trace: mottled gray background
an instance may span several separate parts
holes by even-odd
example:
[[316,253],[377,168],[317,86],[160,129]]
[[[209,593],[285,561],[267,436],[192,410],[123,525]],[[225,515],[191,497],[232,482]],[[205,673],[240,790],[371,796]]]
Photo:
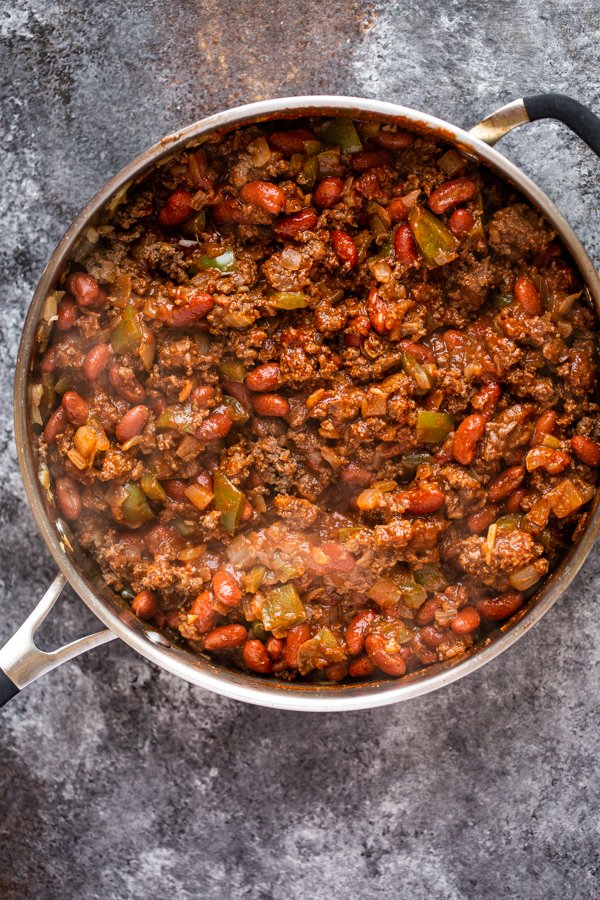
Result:
[[[234,703],[196,689],[155,668],[117,641],[59,669],[18,696],[0,716],[0,895],[3,900],[85,898],[303,900],[394,898],[589,898],[598,897],[600,632],[597,592],[600,554],[595,551],[567,594],[529,636],[487,668],[441,692],[399,706],[331,717],[275,712]],[[6,0],[0,6],[2,100],[0,374],[0,639],[8,638],[52,579],[53,567],[26,505],[15,457],[10,394],[20,329],[36,279],[56,242],[77,210],[122,164],[164,134],[205,114],[249,100],[296,93],[347,93],[404,102],[466,126],[504,101],[542,89],[566,90],[600,110],[598,3],[594,0],[507,0],[503,3],[425,0],[362,3],[357,0],[220,2],[216,0],[100,0]],[[596,262],[600,261],[598,159],[558,124],[542,123],[514,133],[502,145],[549,193],[571,220]],[[92,619],[81,603],[67,596],[47,629],[49,642],[71,638],[88,628]]]

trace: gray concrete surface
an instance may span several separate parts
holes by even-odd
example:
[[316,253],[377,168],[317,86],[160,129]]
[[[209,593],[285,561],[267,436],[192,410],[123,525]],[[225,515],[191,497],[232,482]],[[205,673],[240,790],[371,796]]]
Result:
[[[117,642],[66,665],[21,694],[2,712],[0,724],[0,895],[4,900],[86,898],[262,900],[530,898],[598,897],[600,629],[598,614],[600,555],[596,550],[567,594],[529,636],[488,667],[442,692],[392,708],[328,717],[306,716],[247,707],[201,692],[156,669]],[[346,93],[398,100],[468,126],[500,103],[542,88],[568,91],[600,110],[598,3],[592,0],[567,3],[554,0],[360,2],[356,0],[300,1],[137,0],[85,3],[80,0],[5,0],[0,7],[1,146],[0,463],[0,639],[9,637],[52,578],[53,566],[29,514],[16,464],[10,396],[19,333],[32,290],[46,259],[71,218],[106,178],[159,136],[202,115],[252,99],[312,92]],[[543,123],[513,134],[503,146],[557,201],[598,263],[600,256],[598,159],[559,125]],[[46,630],[48,643],[76,636],[91,625],[91,617],[77,599],[67,596]]]

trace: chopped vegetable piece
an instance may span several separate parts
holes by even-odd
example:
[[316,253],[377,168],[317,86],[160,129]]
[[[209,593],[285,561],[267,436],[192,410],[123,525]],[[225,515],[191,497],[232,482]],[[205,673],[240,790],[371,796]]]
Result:
[[460,242],[441,221],[429,211],[416,203],[409,211],[408,220],[415,239],[428,267],[432,268],[444,265],[457,258]]
[[427,371],[424,366],[420,364],[412,354],[408,352],[404,352],[401,357],[403,370],[414,379],[421,393],[426,393],[432,389],[433,385],[433,379]]
[[278,309],[287,310],[292,310],[308,306],[306,295],[300,292],[282,291],[284,292],[275,292],[269,297],[269,301]]
[[454,423],[451,415],[444,413],[426,410],[419,410],[417,414],[417,421],[416,432],[417,440],[424,443],[437,443],[443,441],[454,428]]
[[594,494],[594,487],[587,485],[582,488],[569,479],[565,479],[545,494],[543,499],[549,504],[553,512],[558,518],[562,518],[570,514],[590,500]]
[[263,603],[262,612],[262,619],[265,628],[270,631],[278,631],[290,629],[306,620],[306,612],[297,589],[293,584],[289,583],[271,590]]
[[206,486],[196,483],[187,487],[184,492],[185,496],[198,510],[202,511],[208,507],[216,496]]
[[506,530],[507,531],[512,531],[519,527],[521,517],[517,515],[512,514],[503,516],[496,520],[496,524],[497,528]]
[[172,521],[173,526],[175,527],[182,537],[187,538],[191,537],[194,533],[194,527],[193,523],[192,523],[180,518],[177,518]]
[[387,609],[392,607],[401,600],[401,592],[398,586],[395,582],[388,578],[383,577],[378,579],[373,585],[368,593],[368,597],[376,602],[383,608]]
[[323,177],[331,175],[340,176],[344,174],[344,170],[341,161],[341,151],[339,146],[325,150],[317,155],[319,171],[319,175]]
[[519,591],[526,591],[539,581],[544,571],[532,564],[524,567],[513,573],[509,577],[509,581],[512,587]]
[[137,527],[153,519],[154,515],[147,502],[146,497],[141,488],[138,484],[125,484],[126,497],[121,508],[123,516],[128,525],[132,527]]
[[241,491],[221,471],[215,471],[214,478],[215,507],[221,514],[221,527],[227,534],[234,535],[240,523],[246,500],[246,495]]
[[460,171],[465,168],[466,162],[463,156],[457,151],[453,149],[450,149],[437,160],[437,164],[447,175],[452,176],[456,174]]
[[246,368],[242,361],[235,359],[225,359],[217,367],[218,372],[221,377],[227,380],[239,383],[243,382],[247,372]]
[[234,423],[238,426],[245,424],[249,419],[249,413],[239,400],[226,394],[223,398],[223,405],[229,409],[232,415]]
[[348,541],[354,538],[358,534],[366,530],[362,527],[358,526],[350,526],[348,527],[340,527],[338,530],[338,536],[341,541]]
[[323,139],[327,144],[339,145],[344,152],[349,153],[355,153],[361,151],[363,147],[353,122],[350,118],[343,117],[339,117],[332,120],[325,127],[322,132]]
[[266,567],[261,565],[255,566],[247,573],[242,576],[242,584],[245,590],[249,593],[255,594],[262,584],[266,571]]
[[416,583],[426,588],[427,591],[434,591],[439,590],[446,586],[447,582],[440,568],[434,564],[428,564],[414,572],[414,576]]
[[155,475],[145,469],[140,479],[140,485],[143,491],[149,499],[161,502],[165,502],[167,499],[167,495],[165,491]]
[[234,251],[229,249],[225,251],[217,257],[203,256],[198,257],[195,261],[199,268],[204,269],[209,269],[213,268],[218,270],[223,275],[235,273],[236,263]]
[[333,663],[344,662],[348,657],[342,640],[329,628],[325,626],[318,631],[316,635],[304,643],[300,645],[298,652],[298,667],[301,674],[306,674],[313,669],[322,669]]
[[156,422],[156,427],[160,429],[171,429],[191,434],[195,433],[196,427],[194,424],[194,412],[190,404],[176,405],[163,409]]
[[[73,379],[69,374],[65,374],[59,378],[54,386],[56,393],[62,396],[68,390],[72,387],[73,383]],[[44,375],[42,378],[42,384],[45,377],[48,377]]]
[[134,306],[130,305],[123,310],[116,326],[111,335],[111,344],[112,348],[115,353],[125,353],[138,348],[142,339],[142,331],[138,320],[137,311]]
[[414,470],[420,465],[429,463],[433,460],[431,454],[426,451],[416,451],[406,454],[401,457],[401,461],[402,465],[410,469]]
[[510,306],[511,306],[514,300],[514,295],[497,291],[492,294],[492,302],[494,306],[497,310],[501,310]]

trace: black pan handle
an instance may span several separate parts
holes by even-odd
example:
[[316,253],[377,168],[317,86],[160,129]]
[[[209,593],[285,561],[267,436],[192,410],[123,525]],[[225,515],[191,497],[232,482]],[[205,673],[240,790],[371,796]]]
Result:
[[568,126],[600,156],[600,117],[578,101],[566,95],[558,93],[549,93],[530,96],[516,100],[498,109],[469,130],[470,135],[492,146],[499,140],[515,128],[530,122],[548,118],[559,120]]
[[0,670],[0,706],[2,706],[15,696],[20,690],[17,686],[6,674],[3,670]]
[[583,140],[587,143],[596,154],[600,157],[600,118],[588,108],[577,100],[560,93],[547,93],[523,98],[523,102],[530,121],[535,121],[547,118],[557,119],[565,124]]

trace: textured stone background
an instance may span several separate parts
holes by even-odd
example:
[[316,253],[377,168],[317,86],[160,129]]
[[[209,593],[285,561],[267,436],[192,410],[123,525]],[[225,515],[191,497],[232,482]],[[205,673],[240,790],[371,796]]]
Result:
[[[267,711],[220,699],[158,671],[118,641],[61,668],[20,695],[2,714],[0,737],[0,896],[6,900],[72,898],[323,900],[330,898],[589,898],[598,897],[600,629],[597,614],[600,555],[595,552],[564,598],[527,638],[488,667],[442,692],[392,708],[326,717]],[[243,0],[137,0],[90,3],[79,0],[5,0],[0,7],[2,110],[0,373],[0,639],[7,639],[52,578],[53,566],[28,512],[15,458],[10,394],[20,329],[36,279],[57,240],[79,208],[111,174],[158,137],[206,113],[254,99],[299,93],[345,93],[400,101],[467,126],[502,102],[541,89],[566,90],[600,110],[598,4],[593,0],[506,0],[501,5],[477,0],[391,2]],[[600,262],[598,159],[563,127],[544,122],[512,134],[502,147],[548,191],[568,216],[596,261]],[[91,617],[80,602],[67,596],[46,630],[49,642],[70,638],[90,627]]]

